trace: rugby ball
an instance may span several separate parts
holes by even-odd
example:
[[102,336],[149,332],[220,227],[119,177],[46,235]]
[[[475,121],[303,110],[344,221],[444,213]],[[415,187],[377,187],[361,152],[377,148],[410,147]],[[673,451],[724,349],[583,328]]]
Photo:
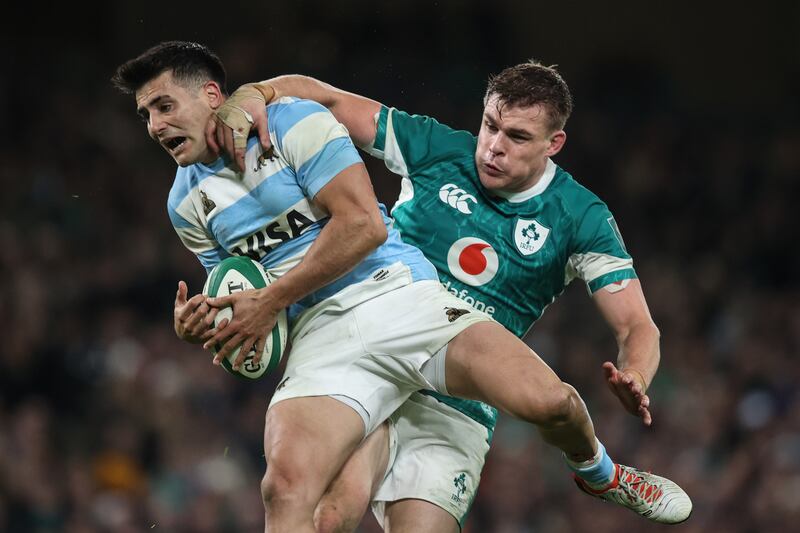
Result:
[[[203,294],[212,297],[221,297],[241,291],[264,288],[275,279],[265,270],[261,264],[246,257],[231,257],[225,259],[215,266],[209,274],[203,289]],[[241,344],[221,363],[226,371],[239,377],[250,379],[257,379],[272,371],[279,365],[286,346],[288,331],[286,310],[282,310],[278,316],[277,323],[267,335],[261,359],[257,364],[255,360],[255,347],[248,353],[238,371],[233,370],[233,364],[240,352]],[[215,319],[215,327],[224,319],[231,320],[233,315],[231,306],[220,310]],[[212,347],[212,353],[216,354],[222,346],[218,344]]]

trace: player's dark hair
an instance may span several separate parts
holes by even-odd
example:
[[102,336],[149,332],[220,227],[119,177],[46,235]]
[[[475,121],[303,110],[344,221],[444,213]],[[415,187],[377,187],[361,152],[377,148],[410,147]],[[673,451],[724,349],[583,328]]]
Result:
[[119,66],[111,80],[112,84],[124,94],[133,94],[145,84],[166,71],[171,70],[175,81],[184,87],[197,88],[207,81],[212,80],[218,83],[223,93],[227,95],[225,70],[220,58],[207,47],[198,43],[181,41],[168,41],[155,45],[137,57]]
[[565,81],[553,66],[545,66],[537,60],[530,60],[524,63],[507,68],[498,74],[489,78],[487,89],[484,99],[484,106],[492,96],[496,95],[501,106],[528,107],[536,105],[541,105],[548,111],[549,125],[552,131],[563,129],[572,111],[573,105],[571,93]]

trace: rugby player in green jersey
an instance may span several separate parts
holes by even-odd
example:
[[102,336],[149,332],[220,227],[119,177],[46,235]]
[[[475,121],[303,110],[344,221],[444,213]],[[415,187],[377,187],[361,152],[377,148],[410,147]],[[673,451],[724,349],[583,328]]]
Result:
[[[208,143],[229,153],[243,167],[243,149],[249,130],[256,131],[267,154],[271,147],[264,104],[284,95],[316,100],[326,106],[348,129],[356,144],[372,155],[383,159],[390,171],[402,176],[401,194],[391,213],[404,241],[416,245],[436,267],[445,287],[474,307],[487,313],[521,338],[574,277],[586,282],[598,309],[615,334],[620,348],[617,363],[602,364],[607,384],[626,410],[651,425],[647,389],[659,365],[659,332],[651,318],[643,293],[613,216],[602,201],[551,160],[565,145],[564,127],[573,105],[568,87],[556,70],[533,61],[506,69],[489,81],[479,135],[452,129],[428,117],[408,114],[305,76],[284,76],[240,88],[219,112],[216,123],[208,125]],[[319,531],[349,531],[356,527],[369,501],[384,528],[393,532],[459,531],[473,500],[496,421],[497,410],[482,403],[423,390],[410,398],[391,418],[387,426],[372,434],[349,460],[316,511]],[[578,464],[565,458],[578,486],[585,492],[622,505],[658,523],[678,523],[689,517],[692,503],[683,490],[665,478],[611,462],[599,441],[596,457]],[[436,390],[448,393],[444,352],[437,373],[428,376]]]

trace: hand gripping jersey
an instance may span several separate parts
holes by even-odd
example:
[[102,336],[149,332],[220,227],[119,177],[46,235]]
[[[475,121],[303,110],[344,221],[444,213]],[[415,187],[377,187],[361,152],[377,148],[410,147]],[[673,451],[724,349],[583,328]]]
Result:
[[[572,279],[579,278],[586,282],[591,293],[611,283],[622,283],[636,276],[613,216],[599,198],[575,181],[571,175],[549,160],[543,176],[532,189],[505,198],[490,194],[480,183],[474,159],[477,140],[470,132],[453,130],[431,118],[382,107],[377,120],[377,133],[373,145],[365,148],[370,154],[384,159],[389,170],[402,176],[401,193],[391,213],[404,241],[418,247],[438,270],[440,279],[446,288],[480,310],[485,311],[517,336],[522,337]],[[491,432],[496,422],[497,410],[477,402],[457,399],[429,393],[486,426]]]
[[[281,98],[268,106],[269,131],[275,147],[264,153],[256,137],[248,139],[244,173],[234,172],[222,157],[208,165],[198,163],[178,169],[168,200],[168,211],[173,225],[185,246],[195,253],[205,268],[209,271],[224,258],[232,255],[247,256],[258,261],[274,275],[280,276],[300,262],[331,216],[312,200],[320,190],[341,171],[361,160],[344,127],[336,121],[327,109],[314,102],[292,98]],[[289,309],[290,321],[306,309],[337,296],[339,307],[349,307],[403,284],[426,279],[437,279],[435,270],[416,248],[402,242],[381,205],[381,209],[389,234],[388,239],[352,270],[344,276],[304,298]],[[396,273],[397,283],[377,283]]]

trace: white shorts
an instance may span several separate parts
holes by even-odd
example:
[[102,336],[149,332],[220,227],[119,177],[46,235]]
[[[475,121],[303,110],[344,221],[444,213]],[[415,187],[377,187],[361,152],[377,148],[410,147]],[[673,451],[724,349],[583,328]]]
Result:
[[435,398],[415,392],[390,418],[390,446],[394,459],[384,480],[372,502],[372,510],[380,525],[384,525],[385,507],[387,503],[410,498],[428,501],[450,513],[462,526],[476,494],[481,472],[490,446],[490,438],[488,429],[464,414],[439,402]]
[[382,294],[345,310],[324,309],[315,315],[304,319],[292,334],[292,346],[284,376],[270,402],[270,406],[290,398],[317,396],[343,396],[356,402],[362,409],[355,409],[364,419],[366,436],[388,418],[414,391],[432,387],[421,372],[421,367],[440,349],[465,328],[474,323],[493,320],[488,315],[476,310],[449,292],[437,281],[422,281],[409,284]]

